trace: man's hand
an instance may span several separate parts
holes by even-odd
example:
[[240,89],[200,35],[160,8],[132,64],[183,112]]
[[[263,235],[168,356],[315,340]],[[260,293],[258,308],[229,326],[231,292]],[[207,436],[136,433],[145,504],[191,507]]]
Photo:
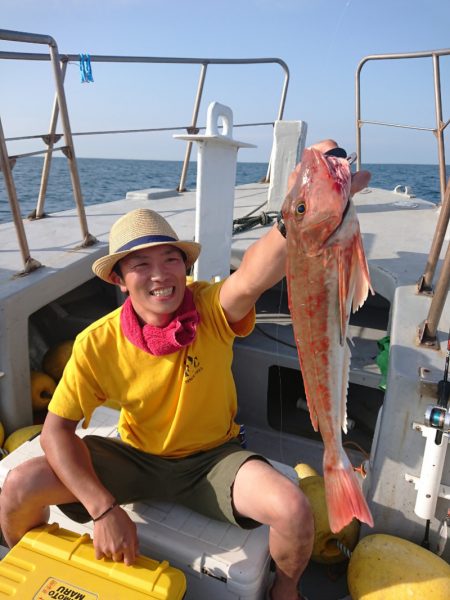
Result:
[[352,197],[356,193],[367,187],[368,184],[371,178],[371,173],[368,171],[361,170],[363,171],[358,171],[353,174],[352,175],[350,194]]
[[116,562],[123,562],[127,565],[133,565],[139,552],[139,548],[136,525],[130,518],[126,512],[119,506],[117,506],[102,518],[94,523],[94,546],[96,559],[109,558]]

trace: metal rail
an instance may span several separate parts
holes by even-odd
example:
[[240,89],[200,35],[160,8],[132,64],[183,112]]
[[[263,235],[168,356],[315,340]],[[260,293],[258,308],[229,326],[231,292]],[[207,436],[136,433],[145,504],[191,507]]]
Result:
[[[283,116],[289,81],[289,70],[287,64],[279,58],[247,58],[239,59],[156,57],[138,56],[90,55],[91,62],[106,63],[123,63],[200,65],[201,69],[190,126],[168,128],[170,127],[83,132],[71,133],[63,84],[67,63],[71,61],[79,62],[79,54],[59,54],[56,42],[51,36],[6,30],[0,29],[0,40],[45,44],[49,45],[50,53],[37,53],[0,51],[0,60],[51,61],[54,71],[56,91],[48,134],[8,138],[8,141],[42,139],[47,146],[46,150],[7,157],[3,131],[0,136],[3,146],[4,156],[0,166],[11,185],[6,185],[21,246],[24,246],[23,255],[27,254],[25,234],[18,207],[17,192],[9,190],[14,184],[11,169],[16,159],[25,156],[45,154],[39,195],[36,209],[30,218],[40,218],[44,216],[44,204],[53,151],[61,150],[69,160],[73,191],[77,206],[85,245],[95,241],[88,232],[73,142],[74,135],[101,135],[117,133],[132,133],[183,129],[190,133],[198,132],[202,128],[197,125],[198,117],[208,65],[234,65],[277,64],[283,69],[284,77],[279,106],[276,119],[281,120]],[[178,191],[185,191],[185,182],[191,154],[192,143],[188,141],[179,184]],[[53,146],[62,135],[56,133],[56,126],[60,114],[66,143],[60,147]],[[273,125],[274,121],[260,123],[247,123],[235,126]],[[266,179],[268,180],[270,172],[270,159]]]
[[[449,242],[440,274],[434,291],[427,318],[419,327],[418,332],[418,340],[421,345],[435,349],[439,348],[437,337],[437,330],[450,287],[450,242]],[[445,235],[445,229],[438,227],[446,221],[448,223],[450,215],[450,179],[447,186],[443,205],[441,209],[440,217],[444,214],[443,219],[439,219],[435,232],[432,248],[427,265],[434,258],[433,249],[441,248]],[[436,263],[439,257],[439,252],[436,256]]]
[[[119,134],[142,133],[172,131],[186,131],[191,127],[188,125],[180,126],[173,126],[131,129],[100,130],[88,131],[72,132],[72,137],[82,136],[101,135]],[[5,141],[19,141],[37,139],[41,139],[46,143],[48,143],[50,139],[50,134],[35,134],[37,135],[26,136],[22,136],[5,138]],[[274,121],[264,121],[266,122],[233,123],[233,128],[237,128],[248,127],[274,125]],[[63,135],[55,132],[54,137],[54,142],[58,141]],[[201,130],[206,129],[206,126],[199,126],[198,129]],[[39,152],[41,153],[46,152],[46,150]],[[17,156],[25,156],[21,154]]]
[[[283,117],[289,82],[289,70],[287,65],[282,59],[274,57],[266,58],[246,58],[240,59],[218,58],[190,58],[168,57],[127,56],[107,55],[90,55],[91,62],[114,63],[168,64],[200,65],[201,68],[191,123],[186,129],[188,133],[193,133],[198,129],[197,124],[198,115],[203,93],[207,69],[209,65],[238,65],[261,64],[278,64],[284,72],[284,77],[279,106],[277,114],[274,120],[281,120]],[[31,53],[23,53],[0,51],[0,59],[45,61],[50,59],[47,54]],[[188,142],[179,185],[177,191],[183,191],[192,146],[192,142]],[[79,54],[62,54],[60,58],[62,62],[79,61]],[[269,164],[266,180],[270,177],[270,164]],[[0,30],[0,39],[2,39],[4,30]]]
[[[446,174],[444,132],[450,121],[443,122],[441,93],[440,56],[450,56],[450,49],[405,53],[372,55],[364,57],[359,63],[356,72],[355,79],[357,168],[361,169],[361,129],[364,124],[379,125],[433,132],[437,141],[441,207],[428,258],[424,272],[417,283],[417,289],[418,293],[433,295],[433,280],[450,218],[450,181],[447,185]],[[431,58],[433,67],[433,77],[436,123],[436,128],[428,128],[410,125],[365,120],[361,119],[361,86],[360,79],[363,66],[370,61],[408,59]],[[446,300],[450,283],[450,245],[449,245],[427,318],[419,327],[419,343],[429,347],[437,347],[437,330],[439,322]]]
[[[406,53],[384,54],[366,56],[359,63],[355,74],[356,93],[355,97],[356,101],[356,126],[357,168],[361,169],[361,129],[364,124],[372,124],[420,130],[431,131],[437,137],[440,181],[440,188],[441,202],[443,201],[446,187],[445,155],[444,142],[444,131],[450,121],[443,123],[442,115],[441,87],[439,57],[450,55],[450,49]],[[435,109],[436,115],[436,128],[426,128],[412,125],[396,124],[379,121],[371,121],[361,119],[361,88],[360,79],[362,68],[370,61],[411,59],[416,59],[419,58],[431,58],[433,65]]]
[[[72,137],[66,101],[58,47],[52,36],[4,30],[0,30],[0,39],[17,42],[49,45],[49,54],[45,54],[47,60],[51,62],[55,83],[57,103],[61,112],[61,118],[66,147],[66,155],[68,159],[72,186],[82,233],[82,246],[89,246],[96,242],[95,238],[89,233],[87,223]],[[31,257],[23,224],[21,219],[18,199],[12,172],[12,166],[14,159],[10,163],[3,131],[0,126],[0,165],[5,177],[6,187],[22,257],[24,268],[20,274],[27,274],[41,266],[39,262]]]

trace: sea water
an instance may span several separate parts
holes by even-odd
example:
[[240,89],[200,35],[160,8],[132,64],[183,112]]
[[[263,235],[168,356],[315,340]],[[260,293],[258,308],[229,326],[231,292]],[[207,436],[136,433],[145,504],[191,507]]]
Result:
[[[172,161],[78,158],[78,167],[84,201],[86,205],[111,201],[124,198],[128,191],[153,188],[176,189],[179,183],[182,167],[182,161]],[[437,165],[387,164],[368,164],[361,167],[371,171],[372,175],[371,186],[392,190],[398,185],[409,186],[417,197],[437,203],[440,202],[439,174]],[[43,162],[43,157],[28,157],[18,161],[13,170],[14,178],[22,216],[26,217],[36,208]],[[67,160],[61,157],[55,157],[52,162],[45,204],[45,212],[50,213],[75,207]],[[254,183],[262,180],[267,174],[267,163],[254,163],[238,162],[237,168],[236,184]],[[0,172],[0,222],[12,221],[4,179]],[[187,189],[194,189],[196,182],[196,163],[192,162],[189,168],[185,185]]]

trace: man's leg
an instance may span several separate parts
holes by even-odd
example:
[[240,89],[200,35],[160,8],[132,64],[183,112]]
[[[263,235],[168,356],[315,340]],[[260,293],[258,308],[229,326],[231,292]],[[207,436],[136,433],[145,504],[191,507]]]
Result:
[[44,457],[38,457],[25,462],[12,470],[7,477],[0,494],[0,526],[4,537],[9,547],[13,546],[31,529],[47,522],[49,515],[49,506],[55,504],[61,504],[78,501],[73,495],[61,482],[56,476]]
[[297,587],[299,580],[309,561],[314,539],[314,526],[312,513],[308,501],[298,486],[262,460],[248,460],[239,469],[233,486],[233,501],[235,509],[241,516],[249,517],[270,527],[269,545],[271,555],[276,565],[276,577],[271,593],[272,600],[298,600]]

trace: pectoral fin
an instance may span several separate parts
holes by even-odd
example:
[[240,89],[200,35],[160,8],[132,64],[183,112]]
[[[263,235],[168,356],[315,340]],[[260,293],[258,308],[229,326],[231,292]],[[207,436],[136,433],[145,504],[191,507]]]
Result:
[[369,291],[373,294],[375,294],[371,286],[369,272],[361,237],[358,236],[355,243],[356,245],[355,251],[356,257],[356,261],[355,269],[356,273],[355,290],[353,297],[352,308],[353,312],[356,312],[364,303],[367,298]]

